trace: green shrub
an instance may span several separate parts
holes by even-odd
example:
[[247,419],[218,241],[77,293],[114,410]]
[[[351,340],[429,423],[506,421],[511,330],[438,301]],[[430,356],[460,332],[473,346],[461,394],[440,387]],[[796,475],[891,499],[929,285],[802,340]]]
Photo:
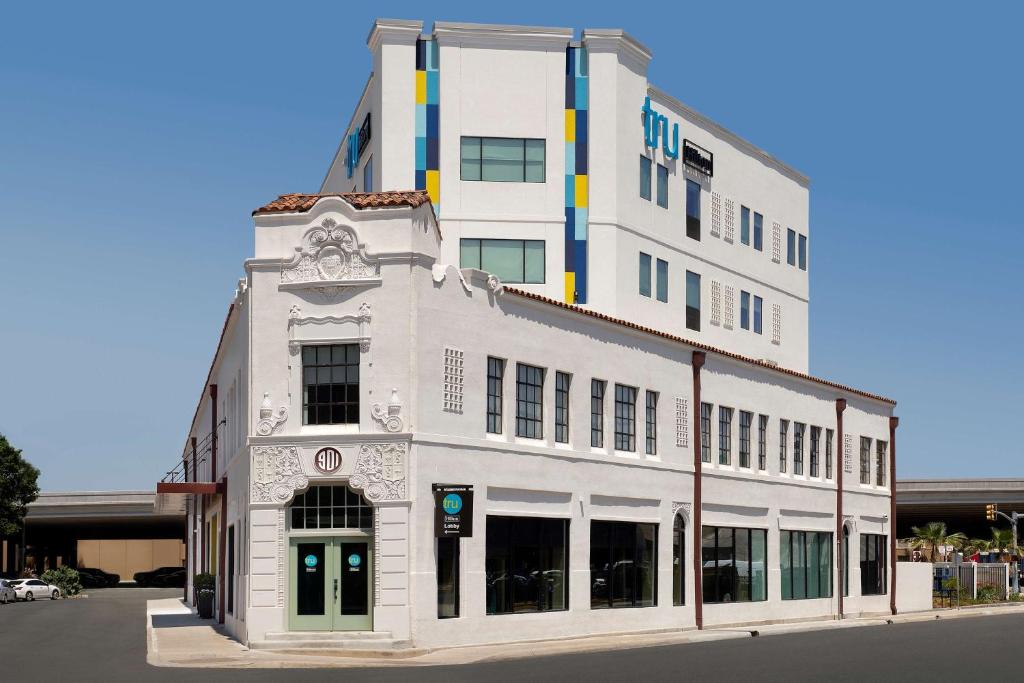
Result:
[[983,584],[978,586],[977,591],[977,602],[997,602],[1001,593],[1000,589],[996,586],[991,584]]
[[73,568],[66,566],[62,566],[58,568],[48,570],[41,575],[41,580],[47,583],[58,587],[64,597],[76,595],[81,592],[82,588],[78,572]]
[[209,573],[199,573],[194,576],[194,587],[196,591],[215,591],[216,579],[214,575]]

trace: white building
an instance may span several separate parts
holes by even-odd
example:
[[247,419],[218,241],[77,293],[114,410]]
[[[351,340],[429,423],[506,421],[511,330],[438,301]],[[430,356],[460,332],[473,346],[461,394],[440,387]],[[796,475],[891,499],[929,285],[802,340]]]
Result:
[[255,252],[231,306],[193,422],[181,469],[157,488],[168,503],[186,496],[190,511],[189,573],[206,568],[218,573],[218,614],[239,639],[258,647],[302,645],[308,631],[340,631],[328,647],[446,645],[888,612],[897,608],[892,551],[893,400],[808,376],[808,179],[647,83],[648,50],[623,32],[540,28],[439,23],[425,36],[420,22],[381,20],[368,36],[374,70],[319,194],[284,196],[255,211]]

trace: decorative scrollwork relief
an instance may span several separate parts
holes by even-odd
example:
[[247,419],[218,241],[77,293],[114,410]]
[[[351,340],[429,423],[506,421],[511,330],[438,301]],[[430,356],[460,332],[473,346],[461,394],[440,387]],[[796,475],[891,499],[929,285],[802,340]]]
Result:
[[284,405],[280,406],[276,414],[274,413],[271,402],[269,392],[265,392],[260,411],[260,418],[257,423],[256,430],[257,435],[262,436],[268,436],[273,434],[282,425],[287,421],[288,415],[288,407]]
[[282,266],[280,283],[284,287],[312,288],[317,290],[329,301],[350,281],[359,284],[363,281],[379,277],[379,264],[367,256],[363,247],[359,245],[351,228],[338,225],[332,218],[326,218],[307,234],[304,244],[296,249],[298,253],[292,261]]
[[305,489],[310,482],[302,469],[297,446],[258,446],[253,449],[253,467],[251,481],[251,502],[256,503],[268,503],[285,504],[291,500],[296,490]]
[[400,415],[402,406],[399,400],[396,388],[392,388],[391,399],[389,403],[386,407],[379,403],[375,403],[371,408],[371,415],[382,427],[384,431],[393,433],[402,431],[403,425],[403,421]]
[[500,280],[496,275],[490,274],[487,279],[487,288],[495,295],[499,295],[503,293],[504,289],[503,285]]
[[369,502],[406,500],[406,472],[408,443],[365,443],[360,446],[354,473],[349,482],[350,487],[361,490]]
[[687,524],[690,523],[692,511],[692,503],[688,502],[673,502],[672,507],[672,512],[673,518],[678,514],[682,514]]

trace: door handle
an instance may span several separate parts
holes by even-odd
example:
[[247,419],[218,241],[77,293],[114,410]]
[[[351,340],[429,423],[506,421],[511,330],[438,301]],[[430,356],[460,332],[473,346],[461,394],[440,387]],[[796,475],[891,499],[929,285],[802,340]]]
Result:
[[336,578],[334,579],[333,580],[333,594],[334,602],[337,602],[338,598],[338,579]]

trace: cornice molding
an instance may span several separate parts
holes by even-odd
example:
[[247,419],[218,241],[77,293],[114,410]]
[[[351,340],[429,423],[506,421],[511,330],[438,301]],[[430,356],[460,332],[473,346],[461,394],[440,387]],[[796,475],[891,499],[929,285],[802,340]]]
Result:
[[464,47],[517,48],[532,48],[548,50],[565,48],[573,38],[573,28],[514,25],[504,25],[451,22],[435,22],[433,32],[440,45],[459,45]]
[[414,44],[421,34],[424,22],[417,20],[383,19],[377,19],[373,24],[367,36],[367,46],[372,53],[383,43]]
[[592,52],[614,52],[623,58],[624,62],[632,62],[645,74],[652,57],[652,52],[645,46],[626,32],[620,29],[584,29],[582,34],[583,44]]

